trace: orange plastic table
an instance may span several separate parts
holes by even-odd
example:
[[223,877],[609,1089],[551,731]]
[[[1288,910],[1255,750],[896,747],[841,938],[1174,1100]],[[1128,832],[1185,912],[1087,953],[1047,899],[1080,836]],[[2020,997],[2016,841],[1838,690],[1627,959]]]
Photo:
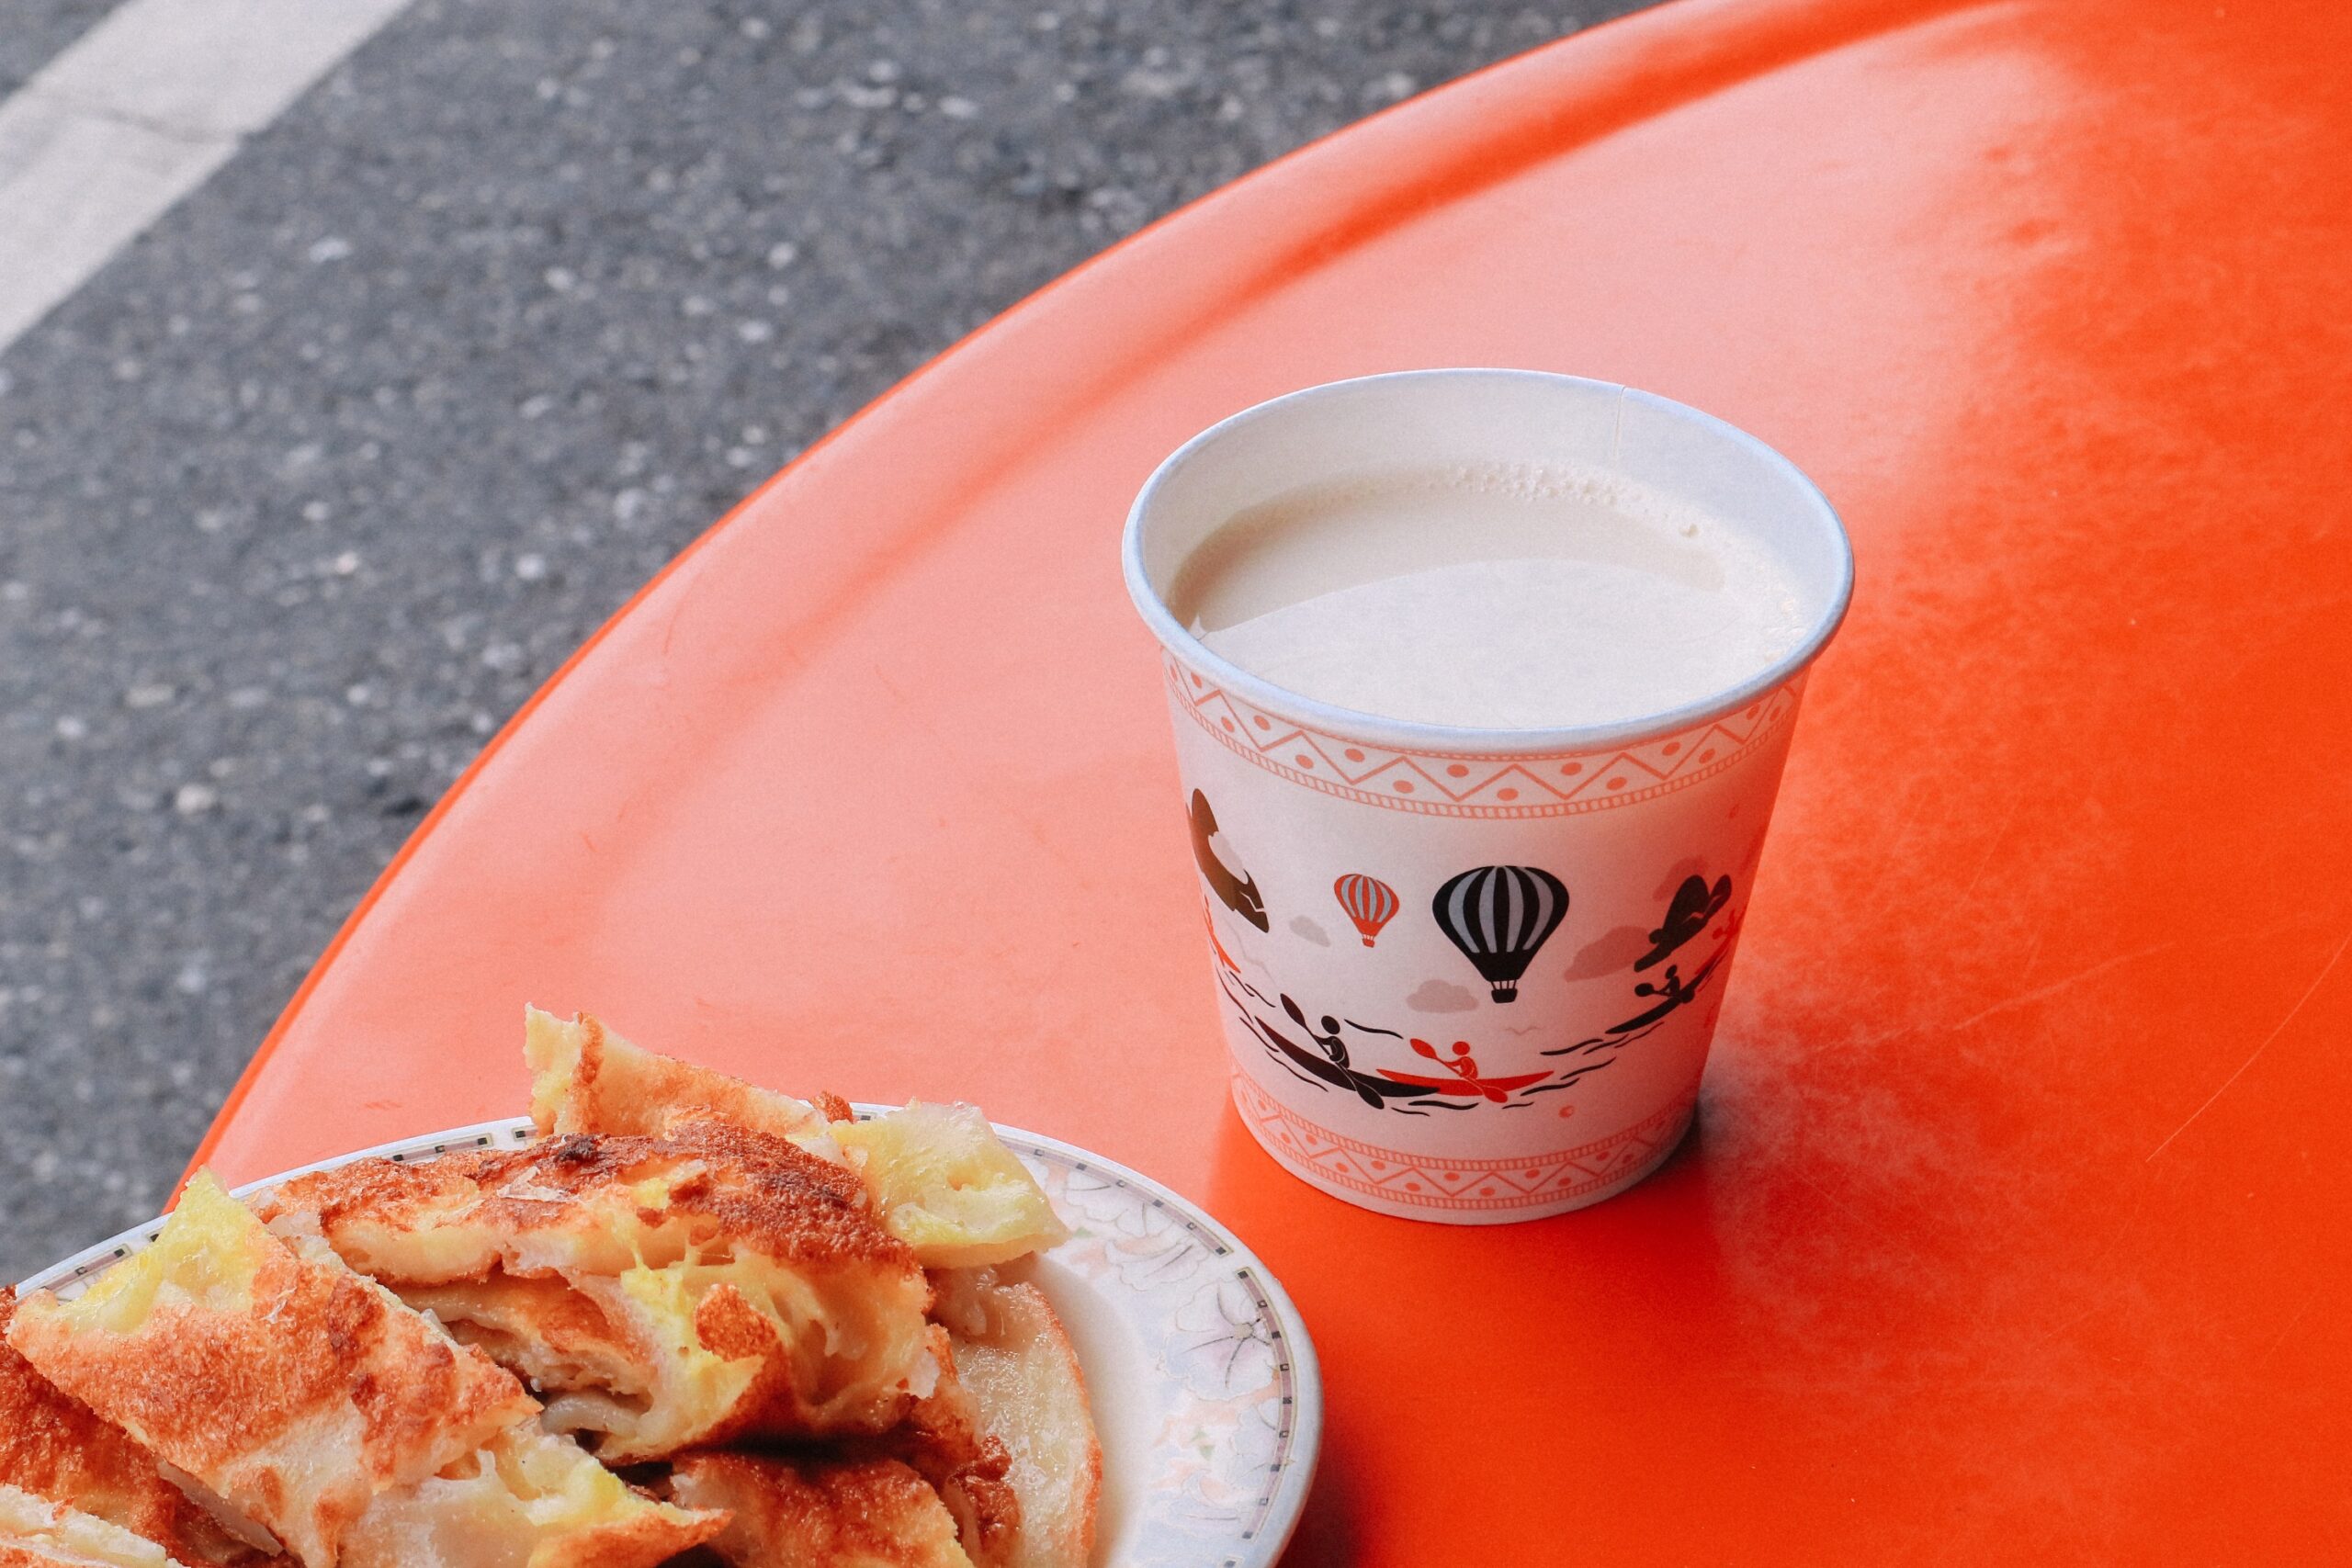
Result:
[[[871,1099],[957,1096],[1153,1172],[1227,1219],[1286,1281],[1318,1337],[1329,1383],[1329,1446],[1293,1563],[2346,1562],[2352,1544],[2352,1328],[2347,1145],[2352,919],[2352,433],[2339,400],[2352,355],[2352,10],[2314,1],[1707,4],[1685,0],[1434,93],[1241,182],[1082,268],[974,336],[780,475],[668,570],[553,680],[422,828],[292,1002],[205,1152],[240,1179],[368,1142],[514,1111],[521,1003],[594,1008],[635,1037],[763,1080]],[[1159,457],[1218,415],[1309,381],[1450,363],[1539,366],[1633,383],[1722,413],[1791,453],[1849,519],[1860,566],[1852,619],[1815,675],[1690,1146],[1631,1195],[1553,1223],[1472,1231],[1376,1218],[1281,1176],[1232,1117],[1154,651],[1122,594],[1115,549],[1125,502]]]

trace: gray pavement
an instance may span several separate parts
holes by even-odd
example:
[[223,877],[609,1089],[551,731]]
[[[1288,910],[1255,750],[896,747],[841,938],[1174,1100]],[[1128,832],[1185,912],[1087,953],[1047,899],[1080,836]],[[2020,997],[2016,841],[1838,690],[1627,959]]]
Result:
[[0,97],[13,91],[53,56],[113,8],[114,0],[0,0]]
[[[760,479],[956,337],[1119,236],[1280,152],[1419,89],[1636,5],[1618,0],[1534,12],[1466,0],[1059,5],[1051,10],[946,0],[826,0],[800,6],[612,0],[421,0],[0,360],[0,1280],[152,1214],[237,1073],[340,919],[482,740],[645,577]],[[7,0],[0,88],[20,78],[103,9],[65,0]]]

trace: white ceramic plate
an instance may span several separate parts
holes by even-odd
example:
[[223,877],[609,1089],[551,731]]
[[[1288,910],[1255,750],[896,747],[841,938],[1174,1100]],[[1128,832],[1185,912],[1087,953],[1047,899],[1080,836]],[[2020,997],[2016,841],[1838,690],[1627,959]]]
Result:
[[[1271,1568],[1292,1534],[1313,1476],[1321,1436],[1321,1398],[1316,1357],[1306,1327],[1282,1288],[1229,1231],[1188,1201],[1143,1175],[1057,1140],[1000,1126],[999,1133],[1038,1179],[1074,1233],[1068,1242],[1023,1266],[1063,1319],[1086,1376],[1104,1459],[1097,1562],[1101,1568]],[[326,1168],[363,1157],[425,1161],[455,1149],[522,1145],[533,1137],[526,1119],[485,1123],[358,1151],[304,1169]],[[159,1219],[75,1256],[23,1282],[71,1295],[111,1265],[151,1243],[162,1226]],[[248,1194],[300,1172],[288,1172],[236,1190]]]

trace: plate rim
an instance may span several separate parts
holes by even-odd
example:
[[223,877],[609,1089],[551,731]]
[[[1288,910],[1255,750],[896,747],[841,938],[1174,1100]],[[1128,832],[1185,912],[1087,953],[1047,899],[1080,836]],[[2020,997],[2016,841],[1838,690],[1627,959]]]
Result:
[[[1237,1559],[1241,1568],[1273,1568],[1295,1533],[1320,1463],[1324,1417],[1319,1356],[1307,1325],[1277,1276],[1229,1227],[1194,1201],[1145,1173],[1079,1145],[1012,1125],[991,1122],[997,1133],[1015,1147],[1051,1151],[1072,1163],[1092,1168],[1160,1199],[1212,1235],[1227,1249],[1233,1268],[1251,1271],[1292,1349],[1291,1360],[1295,1387],[1292,1452],[1277,1476],[1263,1528],[1250,1543],[1250,1552]],[[230,1192],[241,1200],[299,1177],[374,1157],[408,1161],[424,1145],[435,1157],[463,1148],[526,1145],[540,1137],[529,1117],[507,1117],[403,1137],[321,1159],[237,1185]],[[14,1286],[17,1295],[74,1284],[114,1265],[146,1245],[168,1216],[169,1210],[28,1275]],[[873,1102],[852,1102],[860,1116],[879,1114],[900,1107]]]

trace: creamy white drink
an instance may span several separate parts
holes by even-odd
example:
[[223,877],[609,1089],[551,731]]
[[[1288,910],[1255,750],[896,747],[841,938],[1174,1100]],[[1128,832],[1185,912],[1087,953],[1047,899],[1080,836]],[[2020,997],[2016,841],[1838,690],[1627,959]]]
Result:
[[1664,713],[1734,687],[1771,667],[1806,637],[1810,615],[1794,581],[1769,553],[1730,524],[1617,477],[1550,467],[1456,465],[1410,467],[1295,490],[1238,513],[1191,552],[1166,597],[1170,612],[1213,651],[1264,680],[1321,702],[1385,717],[1484,728],[1546,728],[1608,724]]

